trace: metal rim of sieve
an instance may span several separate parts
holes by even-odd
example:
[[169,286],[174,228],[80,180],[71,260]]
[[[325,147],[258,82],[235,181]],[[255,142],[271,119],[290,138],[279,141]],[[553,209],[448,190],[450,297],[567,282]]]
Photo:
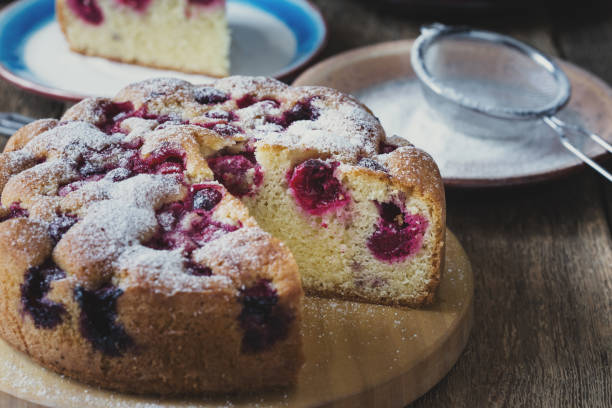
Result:
[[[421,34],[414,43],[411,53],[411,62],[417,76],[421,82],[437,95],[450,101],[464,108],[492,117],[502,119],[525,120],[535,119],[553,116],[568,103],[571,95],[571,85],[569,79],[556,62],[543,53],[528,45],[511,37],[489,31],[477,30],[467,27],[453,27],[435,23],[421,28]],[[526,56],[552,76],[557,84],[556,94],[553,100],[538,109],[517,109],[487,105],[478,102],[439,81],[429,70],[425,62],[425,56],[431,45],[440,40],[448,37],[457,37],[477,40],[490,43],[498,46],[511,48]]]
[[[421,34],[415,42],[411,51],[411,62],[417,76],[423,85],[439,97],[451,102],[464,109],[497,119],[514,120],[540,120],[556,132],[564,147],[607,179],[612,183],[612,174],[597,163],[570,141],[567,134],[574,133],[593,140],[610,153],[612,153],[612,145],[598,135],[578,125],[567,123],[554,115],[568,103],[571,96],[571,87],[569,79],[559,66],[548,56],[534,48],[511,37],[489,31],[477,30],[467,27],[453,27],[435,23],[421,28]],[[429,72],[425,63],[425,56],[430,46],[440,39],[451,36],[479,40],[503,47],[507,47],[522,53],[553,76],[558,89],[556,95],[551,102],[545,104],[539,109],[517,109],[502,107],[497,107],[479,103],[451,87],[444,85]]]

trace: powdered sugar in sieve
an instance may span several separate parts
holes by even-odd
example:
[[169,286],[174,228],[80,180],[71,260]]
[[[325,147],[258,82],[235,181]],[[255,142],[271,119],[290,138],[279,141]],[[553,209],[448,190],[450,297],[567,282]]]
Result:
[[[355,96],[368,106],[380,120],[387,133],[399,135],[432,155],[440,167],[443,178],[450,179],[499,180],[534,176],[564,169],[579,164],[580,160],[570,153],[561,145],[555,132],[542,123],[535,124],[530,130],[532,134],[528,137],[504,138],[478,138],[467,135],[447,125],[428,105],[422,95],[418,81],[414,76],[383,82],[354,92]],[[598,130],[598,122],[579,113],[571,104],[559,113],[565,120]],[[578,138],[574,142],[590,155],[597,155],[604,150],[588,139]]]

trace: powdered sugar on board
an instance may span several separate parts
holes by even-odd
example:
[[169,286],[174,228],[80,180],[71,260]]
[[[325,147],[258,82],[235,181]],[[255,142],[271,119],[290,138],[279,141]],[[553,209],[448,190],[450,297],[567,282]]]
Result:
[[[554,132],[542,124],[534,127],[532,133],[506,139],[480,138],[469,136],[450,127],[428,105],[423,97],[417,79],[407,77],[380,83],[355,92],[356,96],[374,112],[389,135],[396,134],[407,139],[418,147],[428,152],[436,161],[444,179],[501,179],[530,176],[560,170],[578,164],[579,160],[565,149]],[[572,123],[582,124],[597,132],[597,123],[574,110],[571,105],[559,115]],[[590,155],[596,155],[604,152],[596,144],[578,139],[573,141]]]

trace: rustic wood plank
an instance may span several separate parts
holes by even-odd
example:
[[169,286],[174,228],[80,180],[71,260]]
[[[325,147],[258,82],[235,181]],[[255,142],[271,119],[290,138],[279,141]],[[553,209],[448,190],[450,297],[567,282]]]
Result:
[[[16,112],[26,116],[34,118],[59,117],[63,112],[65,107],[64,103],[51,100],[47,98],[26,92],[5,81],[0,80],[0,112]],[[0,134],[0,152],[3,148],[8,138]]]
[[605,214],[600,201],[598,176],[586,171],[569,179],[532,187],[494,191],[450,191],[448,195],[448,224],[458,235],[472,261],[475,275],[475,324],[467,350],[454,369],[439,385],[417,402],[413,406],[452,406],[463,407],[486,406],[570,406],[607,407],[612,399],[612,370],[609,363],[612,340],[612,273],[612,240],[604,222]]
[[[584,67],[599,76],[608,83],[612,85],[612,61],[610,57],[612,53],[612,4],[600,4],[596,10],[592,8],[577,10],[577,15],[571,16],[559,13],[554,16],[554,23],[555,29],[554,40],[562,56]],[[607,222],[612,232],[612,188],[609,183],[602,181],[602,188],[604,192],[604,204],[607,208]],[[612,159],[606,162],[608,170],[612,170]]]
[[604,205],[606,208],[606,213],[608,225],[610,230],[610,234],[612,234],[612,184],[608,183],[604,183],[603,189],[604,191]]
[[515,36],[530,43],[546,52],[555,54],[555,47],[551,39],[551,28],[547,12],[542,10],[532,10],[528,13],[519,12],[509,17],[506,13],[495,14],[490,16],[480,14],[464,13],[460,15],[445,13],[441,9],[440,13],[416,14],[409,12],[398,12],[398,8],[388,7],[377,7],[377,2],[348,0],[312,0],[321,10],[328,23],[329,33],[328,45],[319,59],[327,57],[349,49],[385,41],[415,38],[419,33],[419,27],[434,21],[438,21],[449,24],[467,24],[478,27],[498,31]]
[[47,98],[23,91],[5,81],[0,81],[0,111],[11,112],[16,112],[34,118],[59,117],[64,109],[64,103],[51,100]]

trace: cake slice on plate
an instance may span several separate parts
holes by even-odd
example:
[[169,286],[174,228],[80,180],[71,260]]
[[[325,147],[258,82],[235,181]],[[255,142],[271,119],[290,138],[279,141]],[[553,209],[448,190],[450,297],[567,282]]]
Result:
[[229,63],[230,36],[226,17],[225,0],[56,0],[57,15],[60,26],[72,50],[82,54],[102,57],[118,61],[159,68],[219,77],[229,75]]

